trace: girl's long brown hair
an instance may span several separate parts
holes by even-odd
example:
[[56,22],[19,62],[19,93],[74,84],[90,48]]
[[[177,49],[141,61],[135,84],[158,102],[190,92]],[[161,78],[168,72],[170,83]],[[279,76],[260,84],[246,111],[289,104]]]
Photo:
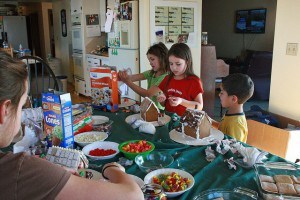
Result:
[[[158,57],[159,58],[160,68],[161,70],[162,68],[163,72],[167,72],[169,64],[168,57],[168,48],[163,44],[165,43],[160,42],[156,44],[155,44],[150,47],[149,48],[146,54],[146,55],[151,54]],[[151,70],[151,74],[153,74],[155,73],[153,69]]]

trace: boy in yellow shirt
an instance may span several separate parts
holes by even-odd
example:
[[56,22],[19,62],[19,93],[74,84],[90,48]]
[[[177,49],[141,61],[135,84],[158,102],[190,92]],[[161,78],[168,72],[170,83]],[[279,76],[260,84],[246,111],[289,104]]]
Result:
[[254,85],[250,77],[247,75],[239,73],[234,73],[236,74],[231,74],[224,78],[223,78],[221,86],[221,91],[219,95],[222,107],[226,108],[228,109],[222,119],[220,123],[214,121],[212,126],[216,127],[225,134],[226,134],[242,142],[246,142],[247,140],[248,131],[246,118],[243,109],[243,104],[253,95],[254,89]]

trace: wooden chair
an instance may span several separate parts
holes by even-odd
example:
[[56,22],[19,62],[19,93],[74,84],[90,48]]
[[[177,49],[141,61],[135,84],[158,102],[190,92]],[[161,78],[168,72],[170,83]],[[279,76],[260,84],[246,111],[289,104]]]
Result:
[[12,57],[13,57],[13,48],[0,48],[0,51],[6,52],[8,54]]
[[55,75],[50,67],[44,60],[39,57],[35,56],[24,56],[20,58],[25,64],[26,64],[29,75],[28,80],[29,89],[28,93],[29,99],[30,97],[31,105],[34,107],[40,106],[41,100],[41,94],[50,90],[48,89],[53,89],[57,91],[62,91],[62,85],[60,81]]

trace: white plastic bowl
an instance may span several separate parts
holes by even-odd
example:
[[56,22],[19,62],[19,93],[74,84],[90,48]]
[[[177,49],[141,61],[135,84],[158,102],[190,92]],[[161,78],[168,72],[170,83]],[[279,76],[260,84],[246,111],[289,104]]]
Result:
[[178,192],[165,192],[168,198],[171,198],[176,197],[182,194],[187,191],[193,187],[195,181],[193,176],[187,172],[186,172],[182,170],[170,168],[165,168],[163,169],[158,169],[147,174],[144,179],[144,184],[148,184],[153,183],[152,180],[153,177],[156,176],[163,174],[170,174],[173,172],[174,172],[180,175],[181,177],[190,179],[191,181],[186,189]]
[[92,116],[93,125],[100,125],[105,123],[109,121],[109,118],[105,116]]
[[77,144],[82,147],[83,147],[94,142],[103,141],[108,137],[108,134],[104,132],[94,131],[89,131],[91,132],[86,132],[80,133],[74,136],[74,139]]
[[[83,153],[88,157],[94,160],[102,160],[109,159],[114,157],[119,153],[119,149],[118,148],[119,144],[114,142],[104,141],[98,141],[100,142],[95,142],[85,146],[82,150]],[[111,149],[116,151],[115,153],[107,156],[93,156],[89,155],[89,153],[92,149],[93,150],[98,148],[103,149]]]

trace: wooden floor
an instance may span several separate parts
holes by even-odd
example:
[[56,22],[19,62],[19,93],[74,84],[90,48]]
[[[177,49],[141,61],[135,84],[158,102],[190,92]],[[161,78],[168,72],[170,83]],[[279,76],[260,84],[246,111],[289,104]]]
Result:
[[74,85],[73,85],[70,83],[68,83],[68,87],[67,89],[70,94],[71,94],[72,104],[76,104],[84,102],[91,102],[91,98],[89,97],[87,97],[81,94],[77,94],[75,91]]

